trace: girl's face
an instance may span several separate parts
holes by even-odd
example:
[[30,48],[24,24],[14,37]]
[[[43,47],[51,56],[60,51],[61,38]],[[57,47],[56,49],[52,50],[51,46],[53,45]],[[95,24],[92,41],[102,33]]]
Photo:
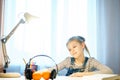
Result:
[[71,55],[75,58],[79,58],[85,54],[83,54],[84,46],[85,46],[84,43],[79,43],[78,41],[74,40],[72,41],[70,41],[67,46],[68,49]]

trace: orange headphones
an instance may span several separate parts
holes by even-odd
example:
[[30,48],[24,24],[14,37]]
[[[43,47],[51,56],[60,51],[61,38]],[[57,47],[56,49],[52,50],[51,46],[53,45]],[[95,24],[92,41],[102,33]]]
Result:
[[[25,78],[30,80],[34,79],[32,80],[40,80],[41,78],[45,78],[43,79],[46,80],[53,79],[51,80],[55,79],[58,72],[58,67],[54,60],[49,56],[45,55],[37,55],[31,58],[30,59],[28,63],[26,64],[25,71]],[[35,68],[32,69],[31,65],[31,61],[33,58],[40,57],[41,56],[50,58],[55,64],[56,68],[57,69],[53,69],[52,71],[45,70],[41,71],[37,71],[37,66],[36,65],[32,66]]]

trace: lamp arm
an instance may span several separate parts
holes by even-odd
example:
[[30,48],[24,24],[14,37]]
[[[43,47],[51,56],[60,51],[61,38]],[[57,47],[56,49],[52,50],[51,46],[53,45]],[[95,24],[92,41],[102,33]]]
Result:
[[4,60],[4,68],[8,68],[8,64],[10,63],[10,59],[8,55],[7,54],[6,46],[5,43],[2,43],[2,48]]
[[[1,39],[2,44],[2,48],[4,59],[4,68],[7,68],[9,63],[10,63],[10,60],[8,54],[7,56],[6,44],[5,46],[6,43],[9,39],[14,33],[15,31],[21,23],[25,23],[25,20],[21,19],[20,20],[18,23],[7,36]],[[6,72],[6,70],[3,71]]]
[[25,22],[22,18],[18,23],[7,36],[1,39],[2,43],[6,43],[10,37],[14,34],[15,31],[21,23],[25,23]]

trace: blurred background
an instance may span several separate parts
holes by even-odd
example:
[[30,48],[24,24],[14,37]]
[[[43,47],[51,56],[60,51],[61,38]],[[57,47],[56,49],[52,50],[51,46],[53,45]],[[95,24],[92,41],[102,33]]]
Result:
[[[10,62],[11,62],[8,69],[7,70],[8,72],[12,71],[12,72],[16,71],[21,73],[22,75],[24,70],[25,66],[23,59],[23,58],[28,62],[30,58],[36,55],[41,54],[49,55],[50,56],[58,63],[63,60],[68,56],[70,56],[70,55],[66,47],[66,43],[69,38],[73,36],[78,35],[85,37],[86,41],[86,44],[90,52],[91,56],[96,58],[97,59],[102,63],[108,66],[112,69],[113,69],[114,73],[120,74],[120,39],[119,35],[120,29],[120,0],[1,0],[0,19],[0,31],[1,38],[7,35],[15,26],[22,17],[24,12],[28,12],[33,15],[40,17],[39,19],[35,21],[31,21],[30,23],[22,24],[19,27],[6,44],[7,52],[10,58]],[[88,56],[87,52],[85,55]]]

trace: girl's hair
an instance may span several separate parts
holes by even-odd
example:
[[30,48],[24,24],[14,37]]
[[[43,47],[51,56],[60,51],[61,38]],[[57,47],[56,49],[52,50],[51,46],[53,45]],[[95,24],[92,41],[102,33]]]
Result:
[[[74,40],[78,41],[80,43],[85,42],[85,38],[81,36],[74,36],[70,38],[66,44],[67,47],[68,43]],[[90,54],[90,53],[85,43],[85,49],[90,57],[91,57]]]

